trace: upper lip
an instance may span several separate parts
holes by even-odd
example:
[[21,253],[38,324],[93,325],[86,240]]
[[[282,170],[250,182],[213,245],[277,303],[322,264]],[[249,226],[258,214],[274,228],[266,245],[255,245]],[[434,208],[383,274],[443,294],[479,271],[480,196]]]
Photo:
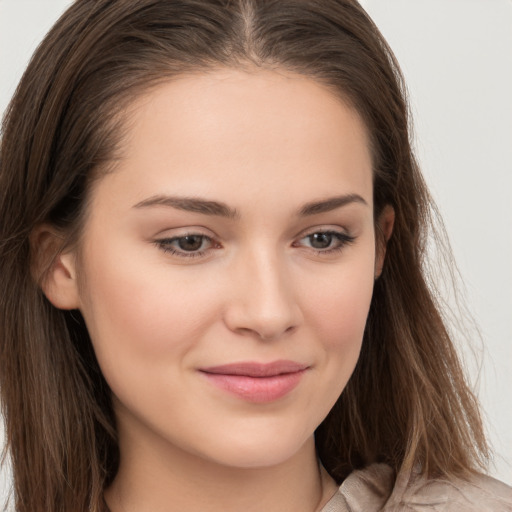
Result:
[[309,365],[287,360],[280,360],[268,363],[248,362],[239,362],[216,366],[201,368],[200,371],[211,374],[234,375],[254,377],[270,377],[283,374],[294,373],[307,369]]

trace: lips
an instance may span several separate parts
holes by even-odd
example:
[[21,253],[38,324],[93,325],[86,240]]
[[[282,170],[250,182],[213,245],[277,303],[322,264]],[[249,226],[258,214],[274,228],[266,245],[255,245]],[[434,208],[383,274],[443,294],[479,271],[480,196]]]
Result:
[[244,362],[201,368],[200,371],[212,385],[230,394],[249,402],[258,403],[272,402],[284,397],[294,389],[299,383],[309,366],[292,361],[282,360],[264,364],[253,362]]

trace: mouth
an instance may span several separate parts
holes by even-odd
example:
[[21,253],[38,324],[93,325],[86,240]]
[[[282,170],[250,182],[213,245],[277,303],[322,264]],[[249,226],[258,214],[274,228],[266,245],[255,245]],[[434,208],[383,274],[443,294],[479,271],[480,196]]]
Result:
[[289,394],[297,386],[310,366],[292,361],[281,360],[270,363],[242,362],[204,368],[199,370],[206,378],[210,384],[221,390],[248,402],[259,403],[273,402]]

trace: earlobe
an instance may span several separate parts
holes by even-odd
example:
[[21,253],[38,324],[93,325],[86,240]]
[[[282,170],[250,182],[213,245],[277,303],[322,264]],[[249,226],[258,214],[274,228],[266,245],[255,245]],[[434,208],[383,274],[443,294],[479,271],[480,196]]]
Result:
[[392,235],[395,221],[395,213],[394,208],[390,205],[386,205],[380,215],[377,221],[376,248],[375,271],[375,279],[378,279],[382,273],[386,254],[387,244]]
[[41,226],[32,233],[30,238],[32,258],[32,275],[49,301],[57,308],[66,310],[77,309],[80,303],[78,289],[75,255],[73,251],[62,252],[63,238],[57,234],[55,230],[48,226]]

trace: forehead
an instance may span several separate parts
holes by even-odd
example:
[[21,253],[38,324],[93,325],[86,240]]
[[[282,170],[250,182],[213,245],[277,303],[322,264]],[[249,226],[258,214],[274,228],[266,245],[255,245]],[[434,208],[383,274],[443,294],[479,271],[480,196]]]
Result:
[[365,125],[356,111],[337,97],[325,86],[310,78],[286,72],[262,70],[252,71],[218,69],[211,72],[181,76],[158,85],[133,102],[127,116],[125,135],[116,175],[133,183],[131,202],[137,202],[152,194],[165,193],[207,196],[221,194],[223,200],[236,202],[237,198],[256,195],[263,190],[276,199],[286,197],[297,201],[310,200],[312,195],[323,196],[332,195],[334,186],[341,193],[366,193],[366,199],[371,202],[372,174],[370,149]]

